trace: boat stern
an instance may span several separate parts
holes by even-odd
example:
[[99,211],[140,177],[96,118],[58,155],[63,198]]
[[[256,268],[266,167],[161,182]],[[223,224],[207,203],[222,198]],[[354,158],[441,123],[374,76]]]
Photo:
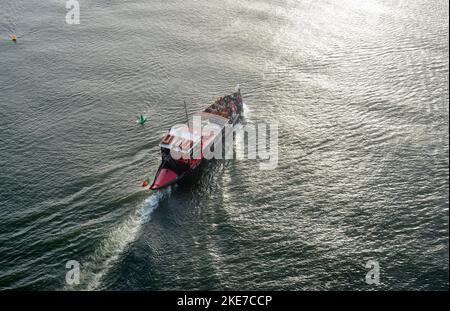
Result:
[[178,177],[177,173],[170,169],[166,168],[163,168],[158,171],[152,184],[150,187],[151,190],[156,190],[167,186],[171,184],[176,181]]

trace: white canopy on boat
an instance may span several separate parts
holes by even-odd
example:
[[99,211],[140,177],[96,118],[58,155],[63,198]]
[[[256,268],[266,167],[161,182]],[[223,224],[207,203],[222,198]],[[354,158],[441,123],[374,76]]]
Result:
[[189,126],[186,124],[181,124],[173,126],[170,130],[164,137],[160,143],[160,147],[183,153],[190,153],[192,149],[200,145],[201,141],[204,148],[208,146],[221,134],[223,129],[229,120],[226,118],[215,114],[204,112],[197,112],[189,122]]

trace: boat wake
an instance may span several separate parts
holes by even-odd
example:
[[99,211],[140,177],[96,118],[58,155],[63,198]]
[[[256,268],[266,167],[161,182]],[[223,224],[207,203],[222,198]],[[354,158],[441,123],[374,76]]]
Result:
[[[90,290],[95,290],[100,287],[102,279],[107,273],[130,243],[136,240],[143,225],[151,219],[151,215],[158,206],[160,202],[171,194],[171,188],[169,188],[154,193],[143,201],[133,213],[127,217],[124,221],[111,231],[105,239],[88,259],[86,264],[81,263],[81,269],[80,281],[83,286],[79,289]],[[72,287],[66,289],[76,289]]]

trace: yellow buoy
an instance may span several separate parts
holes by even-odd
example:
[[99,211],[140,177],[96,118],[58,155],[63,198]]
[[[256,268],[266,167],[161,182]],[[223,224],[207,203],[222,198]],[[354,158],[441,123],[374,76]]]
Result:
[[13,34],[11,37],[12,41],[16,42],[17,41],[17,37],[16,34]]

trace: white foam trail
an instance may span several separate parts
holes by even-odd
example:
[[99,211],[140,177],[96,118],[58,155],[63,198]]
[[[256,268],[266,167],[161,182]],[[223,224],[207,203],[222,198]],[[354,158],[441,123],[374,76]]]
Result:
[[157,192],[151,196],[145,199],[144,204],[144,208],[141,208],[137,210],[137,214],[138,214],[140,218],[142,223],[145,223],[149,221],[151,215],[154,210],[159,204],[159,202],[171,193],[171,189],[170,187],[163,190]]
[[126,247],[137,238],[139,232],[143,224],[149,221],[153,212],[158,206],[160,201],[171,193],[171,187],[157,192],[145,199],[143,203],[139,205],[135,212],[128,216],[125,221],[113,229],[88,260],[86,264],[81,263],[81,284],[87,284],[85,290],[95,290],[100,286],[102,278],[109,270],[117,260]]

